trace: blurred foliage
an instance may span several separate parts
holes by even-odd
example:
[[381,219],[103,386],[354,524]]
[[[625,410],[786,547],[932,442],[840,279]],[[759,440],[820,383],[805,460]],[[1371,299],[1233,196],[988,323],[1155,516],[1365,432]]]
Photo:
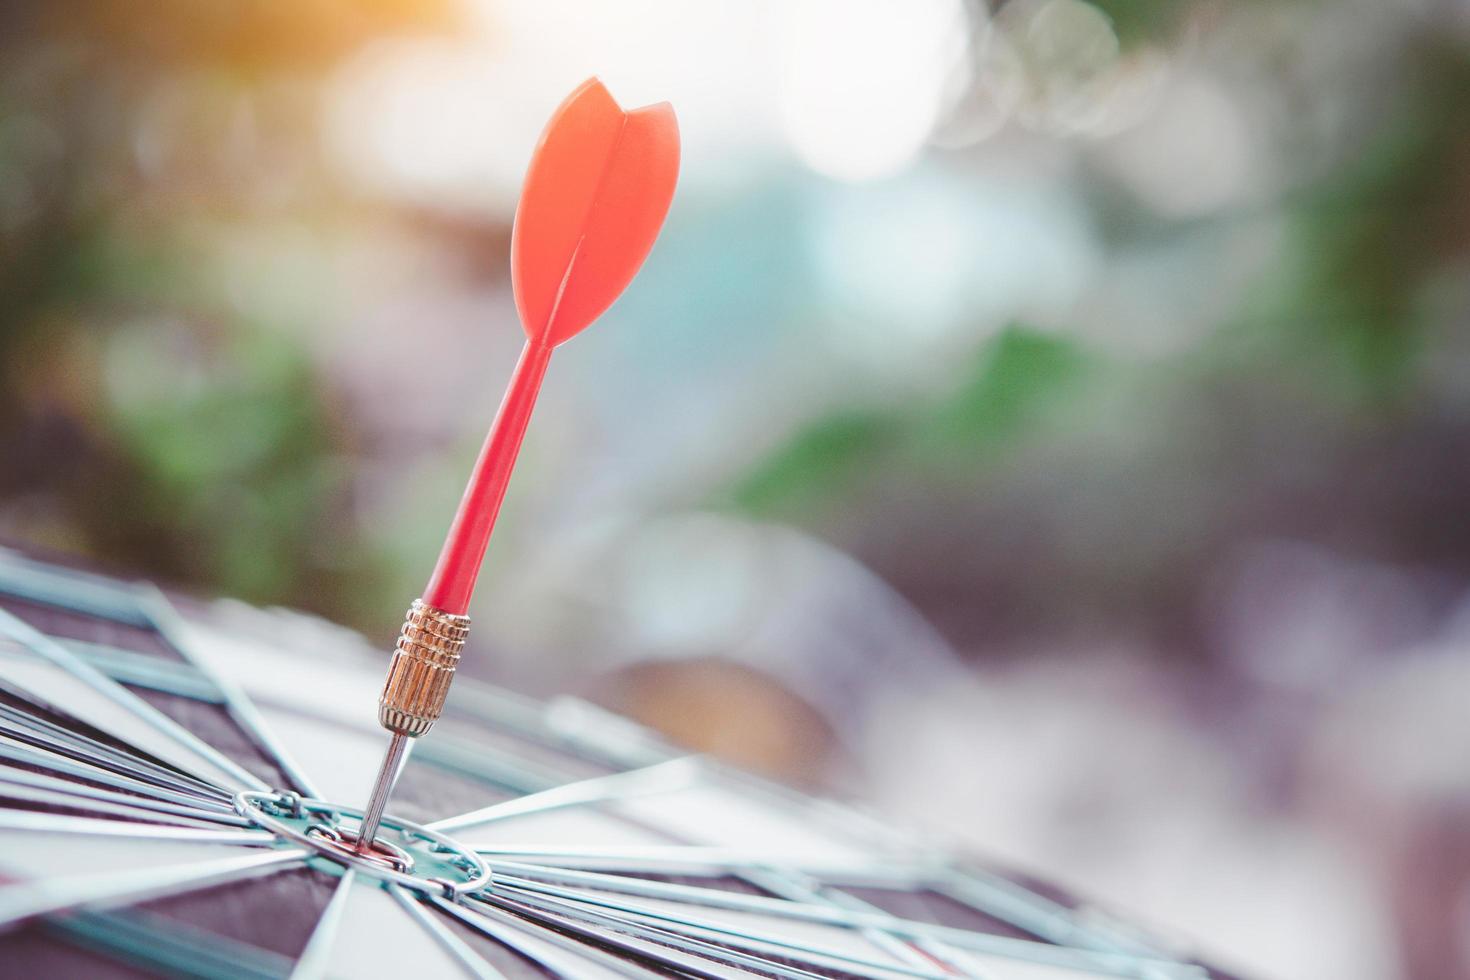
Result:
[[[1176,249],[1266,214],[1280,221],[1279,257],[1250,282],[1201,343],[1138,362],[1104,346],[1013,327],[987,343],[952,394],[928,402],[848,406],[799,429],[743,477],[729,503],[760,516],[804,524],[849,549],[895,584],[969,650],[994,651],[997,639],[1130,623],[1176,657],[1207,658],[1211,641],[1197,620],[1210,575],[1241,541],[1276,535],[1319,542],[1369,560],[1426,561],[1456,576],[1470,574],[1470,533],[1460,515],[1470,476],[1459,462],[1470,450],[1470,404],[1444,385],[1464,365],[1463,278],[1470,236],[1470,57],[1464,38],[1410,27],[1385,63],[1377,101],[1354,106],[1350,138],[1330,154],[1293,159],[1280,195],[1252,210],[1179,220],[1158,215],[1121,188],[1092,176],[1093,210],[1110,249]],[[1179,4],[1104,4],[1124,39],[1161,36],[1175,27]],[[1279,143],[1291,147],[1289,113]]]
[[1165,39],[1188,17],[1198,14],[1202,6],[1207,10],[1209,5],[1194,5],[1172,0],[1093,0],[1093,4],[1110,18],[1120,43],[1125,47]]
[[[5,5],[0,12],[0,454],[0,529],[86,553],[142,574],[261,601],[284,601],[355,621],[373,607],[383,560],[354,528],[350,467],[333,463],[350,455],[357,437],[300,338],[314,324],[262,322],[207,274],[201,250],[213,221],[280,206],[254,185],[294,179],[303,198],[331,200],[329,184],[314,186],[315,127],[298,125],[289,97],[272,103],[272,87],[321,76],[345,54],[382,33],[444,27],[452,21],[453,4],[410,0],[317,0],[288,4],[233,2],[91,3]],[[241,121],[270,128],[271,155],[254,154],[240,145]],[[164,110],[178,118],[164,145],[148,140]]]
[[[324,325],[276,298],[266,275],[231,278],[230,257],[217,248],[222,229],[290,221],[322,229],[359,207],[322,159],[318,90],[333,68],[378,37],[444,30],[462,16],[459,5],[439,0],[314,0],[293,4],[165,0],[143,15],[119,0],[7,6],[0,10],[0,372],[0,532],[24,533],[202,589],[298,603],[358,624],[382,615],[381,583],[397,575],[387,552],[441,524],[395,498],[368,504],[398,526],[365,530],[359,477],[383,433],[362,432],[309,342]],[[1344,476],[1417,437],[1446,457],[1462,445],[1465,420],[1433,400],[1446,323],[1434,297],[1466,248],[1470,64],[1462,39],[1409,27],[1375,56],[1386,77],[1371,100],[1350,101],[1352,143],[1321,159],[1291,157],[1299,58],[1288,45],[1256,62],[1280,73],[1279,132],[1260,134],[1284,149],[1268,198],[1184,220],[1159,213],[1083,158],[1076,180],[1104,251],[1178,251],[1251,220],[1278,221],[1285,244],[1197,344],[1141,361],[1055,325],[973,323],[974,354],[923,395],[895,403],[852,388],[725,484],[696,491],[705,500],[814,529],[870,562],[931,613],[934,582],[871,527],[907,527],[913,550],[934,546],[916,529],[1012,566],[1014,607],[1053,607],[1092,593],[1103,604],[1155,606],[1151,591],[1183,580],[1184,553],[1224,545],[1230,520],[1270,531],[1296,503],[1272,469],[1294,473],[1291,494],[1331,494],[1344,482],[1343,507],[1370,484]],[[742,189],[739,207],[692,215],[665,245],[664,269],[698,287],[630,296],[620,311],[656,326],[604,341],[624,359],[675,373],[697,358],[760,368],[754,349],[793,329],[786,293],[813,292],[798,213],[816,194],[781,195],[772,185]],[[1096,0],[1125,48],[1179,48],[1196,58],[1202,26],[1233,18],[1241,36],[1299,14],[1307,25],[1319,6]],[[402,205],[399,228],[436,223],[452,251],[503,250],[505,228]],[[1083,526],[1058,528],[1035,486],[1059,495],[1080,484],[1092,490]],[[1412,499],[1399,490],[1400,522],[1434,529],[1455,518],[1441,499]],[[462,462],[415,458],[405,470],[460,473]],[[609,386],[629,397],[649,379],[630,370]],[[977,592],[999,571],[968,568]],[[949,163],[957,170],[985,157],[984,146]],[[985,521],[1004,524],[1004,542],[983,537]],[[1060,538],[1085,539],[1098,551],[1065,550]]]
[[1342,356],[1341,381],[1373,397],[1394,398],[1415,390],[1425,321],[1423,294],[1445,262],[1470,244],[1465,178],[1470,167],[1470,56],[1462,47],[1427,36],[1417,45],[1410,66],[1410,92],[1367,140],[1357,158],[1304,191],[1292,211],[1296,239],[1291,280],[1280,284],[1279,309],[1268,309],[1262,318],[1281,332],[1277,342],[1294,348],[1293,335]]
[[1013,326],[985,346],[967,380],[948,397],[932,404],[909,404],[891,412],[849,411],[825,417],[799,433],[734,487],[730,502],[759,516],[808,523],[827,510],[835,497],[863,488],[867,477],[898,470],[914,474],[917,481],[939,481],[940,472],[991,466],[1007,447],[1023,443],[1027,433],[1086,378],[1088,360],[1072,341]]

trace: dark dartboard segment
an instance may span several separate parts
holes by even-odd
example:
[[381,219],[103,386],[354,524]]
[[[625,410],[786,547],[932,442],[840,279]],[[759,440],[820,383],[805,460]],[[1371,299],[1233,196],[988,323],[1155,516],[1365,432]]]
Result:
[[998,917],[986,913],[944,895],[929,890],[907,891],[858,887],[844,887],[839,890],[899,918],[1019,939],[1035,939],[1032,934]]
[[522,734],[483,720],[476,721],[457,713],[449,713],[439,721],[436,730],[460,742],[475,746],[491,758],[513,759],[525,770],[562,782],[588,778],[620,771],[618,767],[599,760],[577,755],[547,741],[529,738]]
[[50,926],[30,925],[0,935],[0,976],[15,978],[85,978],[89,980],[144,980],[158,976],[155,972],[123,962],[114,950],[96,952],[78,945],[68,938],[69,934]]
[[231,716],[226,708],[220,705],[151,689],[124,685],[147,702],[273,788],[302,791]]
[[12,596],[0,596],[0,607],[44,633],[56,639],[80,641],[181,663],[186,661],[159,632],[150,627],[101,618],[51,605],[47,605]]
[[465,775],[449,771],[430,762],[421,762],[412,756],[404,769],[394,793],[394,812],[397,816],[420,823],[433,821],[446,815],[470,811],[515,798],[518,794],[513,794]]
[[340,879],[307,867],[276,872],[223,885],[143,903],[133,907],[139,911],[295,959],[305,948]]
[[436,910],[439,919],[449,930],[473,949],[495,969],[501,972],[509,980],[536,980],[558,977],[556,973],[487,935],[479,929],[468,925],[456,917]]

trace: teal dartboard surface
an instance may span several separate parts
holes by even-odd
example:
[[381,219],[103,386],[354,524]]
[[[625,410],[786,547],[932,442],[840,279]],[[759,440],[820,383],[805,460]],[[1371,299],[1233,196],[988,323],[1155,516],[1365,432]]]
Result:
[[370,783],[386,738],[372,713],[385,654],[353,633],[295,613],[171,597],[150,585],[120,581],[0,548],[0,976],[401,977],[969,977],[1002,980],[1225,977],[1112,916],[1047,886],[914,841],[848,805],[802,794],[672,747],[631,722],[569,697],[543,703],[461,679],[433,736],[415,744],[384,827],[404,860],[382,871],[333,857],[330,838]]

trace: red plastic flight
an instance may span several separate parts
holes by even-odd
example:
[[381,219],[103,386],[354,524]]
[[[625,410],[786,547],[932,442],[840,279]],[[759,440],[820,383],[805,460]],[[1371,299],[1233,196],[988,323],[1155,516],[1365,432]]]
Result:
[[553,348],[587,327],[616,300],[642,265],[660,229],[672,198],[680,160],[677,121],[668,102],[624,112],[595,77],[582,84],[557,108],[542,135],[528,168],[514,223],[511,247],[511,267],[514,298],[527,341],[477,462],[422,600],[452,615],[466,612],[484,554]]

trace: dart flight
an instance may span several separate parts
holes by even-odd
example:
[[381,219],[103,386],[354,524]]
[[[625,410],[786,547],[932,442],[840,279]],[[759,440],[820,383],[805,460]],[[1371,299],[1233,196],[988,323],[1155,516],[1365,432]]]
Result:
[[455,615],[466,611],[552,349],[586,328],[616,300],[642,265],[659,232],[673,196],[679,165],[679,134],[674,112],[667,102],[625,112],[595,77],[582,84],[559,106],[542,135],[527,172],[512,234],[511,271],[516,306],[527,340],[508,389],[477,462],[422,600],[429,605]]

